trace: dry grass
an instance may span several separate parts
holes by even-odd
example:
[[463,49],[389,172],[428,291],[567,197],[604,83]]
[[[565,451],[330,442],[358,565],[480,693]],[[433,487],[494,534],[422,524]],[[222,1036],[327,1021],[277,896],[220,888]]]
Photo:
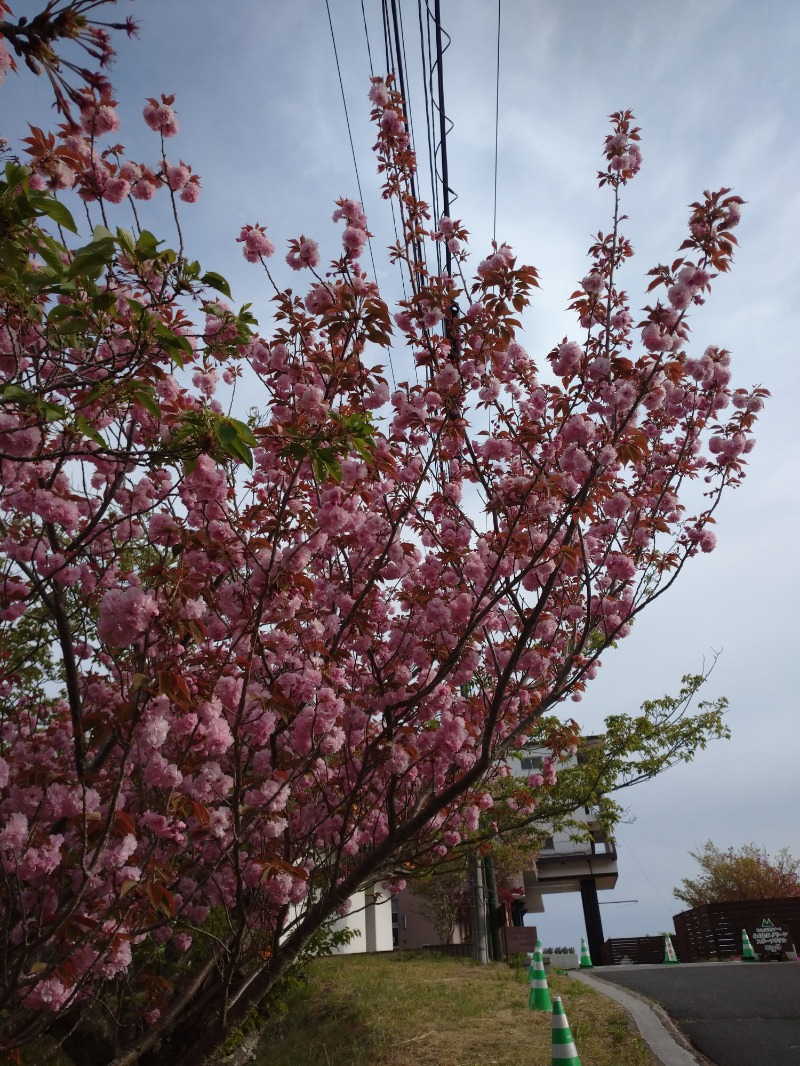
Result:
[[[529,1010],[526,971],[513,971],[504,965],[480,967],[469,961],[404,953],[389,955],[356,955],[317,960],[309,971],[309,984],[289,997],[286,1014],[268,1023],[261,1046],[258,1066],[551,1066],[550,1014]],[[561,994],[582,1066],[652,1066],[654,1060],[620,1007],[584,984],[556,973],[549,977],[551,993]]]

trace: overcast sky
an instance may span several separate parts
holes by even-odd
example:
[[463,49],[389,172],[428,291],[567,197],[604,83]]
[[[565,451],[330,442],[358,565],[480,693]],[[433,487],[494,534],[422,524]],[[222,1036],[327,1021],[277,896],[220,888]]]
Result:
[[[587,266],[586,249],[593,234],[610,224],[610,195],[596,185],[608,113],[632,107],[642,128],[644,163],[623,204],[636,254],[624,281],[635,306],[643,306],[646,270],[672,259],[684,236],[689,204],[707,188],[730,186],[746,200],[735,266],[691,319],[695,355],[712,342],[734,353],[734,386],[764,385],[773,393],[759,428],[747,479],[718,511],[718,550],[695,561],[673,590],[637,621],[634,632],[608,659],[583,703],[569,706],[590,733],[611,713],[635,710],[643,700],[677,690],[682,673],[696,672],[720,651],[707,695],[727,695],[733,739],[699,753],[694,763],[626,793],[632,821],[618,830],[620,878],[615,892],[600,895],[606,936],[633,936],[665,930],[680,907],[671,889],[695,869],[688,853],[710,838],[722,848],[756,841],[772,852],[785,845],[800,856],[800,751],[797,713],[798,625],[798,341],[800,205],[800,5],[794,0],[662,0],[657,4],[631,0],[502,0],[497,233],[542,274],[542,291],[526,321],[525,347],[539,360],[576,325],[563,309]],[[336,198],[358,193],[324,0],[234,0],[143,0],[118,7],[141,21],[138,41],[121,41],[114,77],[123,125],[119,137],[133,158],[156,158],[157,140],[140,119],[145,97],[174,92],[182,130],[168,152],[187,161],[202,178],[202,198],[181,215],[189,254],[230,279],[238,302],[251,301],[266,333],[270,308],[259,272],[245,263],[235,239],[243,223],[264,223],[279,249],[300,232],[318,239],[324,256],[337,255],[340,229],[329,220]],[[444,64],[446,107],[454,126],[448,138],[450,182],[459,197],[452,211],[471,230],[473,252],[481,259],[492,237],[497,0],[442,0],[443,22],[452,39]],[[329,0],[365,204],[370,219],[379,281],[386,289],[395,283],[381,249],[392,237],[370,152],[369,61],[360,0]],[[2,91],[2,132],[18,135],[22,118],[49,123],[47,86],[10,75]],[[544,941],[576,944],[584,930],[578,895],[556,899],[537,920]],[[418,132],[424,121],[416,0],[403,0],[411,111]],[[379,1],[364,0],[375,72],[384,73]],[[168,216],[148,216],[148,227],[171,239]],[[15,14],[35,14],[42,4],[15,2]]]

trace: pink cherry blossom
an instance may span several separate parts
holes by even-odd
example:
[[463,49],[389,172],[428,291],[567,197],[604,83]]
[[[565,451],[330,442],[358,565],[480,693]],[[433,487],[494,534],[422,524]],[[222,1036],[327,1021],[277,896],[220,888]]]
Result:
[[160,612],[153,595],[136,587],[130,587],[123,590],[113,589],[106,593],[100,604],[100,620],[98,624],[98,633],[101,639],[113,646],[122,647],[128,646],[141,637],[153,619]]
[[297,244],[297,248],[292,250],[286,255],[286,260],[290,267],[295,270],[299,270],[305,267],[312,268],[316,267],[319,263],[320,259],[317,242],[306,238],[302,237]]
[[13,60],[6,44],[4,40],[0,39],[0,85],[4,81],[7,71],[13,67]]
[[148,101],[143,112],[146,123],[153,130],[161,133],[166,139],[177,134],[179,127],[176,115],[171,105],[174,98],[162,95],[160,103],[152,97]]
[[269,258],[275,253],[275,244],[267,237],[263,227],[257,224],[253,226],[249,225],[244,226],[236,240],[244,244],[243,253],[245,258],[250,262],[257,262],[263,258]]
[[555,372],[560,376],[565,377],[577,373],[580,367],[583,356],[583,351],[577,343],[573,342],[566,342],[559,346],[552,360],[552,365]]
[[382,79],[374,78],[369,93],[369,99],[378,107],[386,107],[390,99],[389,93],[385,83]]

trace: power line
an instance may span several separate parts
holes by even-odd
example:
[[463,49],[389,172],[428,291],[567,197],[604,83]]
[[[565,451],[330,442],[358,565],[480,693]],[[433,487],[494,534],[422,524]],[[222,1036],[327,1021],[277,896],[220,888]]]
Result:
[[[444,216],[450,217],[451,191],[449,183],[446,136],[448,132],[448,122],[452,130],[452,124],[446,114],[444,99],[444,88],[443,55],[450,43],[451,38],[443,31],[441,21],[440,0],[435,0],[434,7],[438,101],[436,105],[439,115],[440,138],[439,151],[442,191],[442,212]],[[449,244],[445,243],[445,266],[447,273],[451,275],[451,264],[452,260]],[[449,43],[443,47],[442,39],[444,33]]]
[[[329,0],[325,0],[327,14],[341,94],[345,115],[349,141],[351,150],[360,202],[363,207],[364,201],[355,149],[344,88],[330,8]],[[374,280],[378,286],[378,279],[371,238],[367,238]],[[364,23],[370,66],[372,71],[372,62],[365,14],[362,0],[362,14],[364,18]],[[391,378],[396,385],[391,353],[391,349],[388,350]]]
[[496,57],[496,81],[495,134],[494,175],[493,220],[493,242],[496,242],[497,201],[498,179],[498,144],[499,122],[499,91],[500,69],[500,47],[501,25],[501,6],[502,0],[498,0],[497,9],[497,34]]
[[338,77],[340,89],[345,115],[348,134],[351,151],[356,177],[357,185],[361,202],[363,204],[363,197],[357,161],[344,89],[336,42],[329,4],[329,0],[325,1]]
[[[415,152],[415,147],[411,117],[411,105],[407,85],[407,68],[402,27],[402,19],[398,9],[397,0],[391,0],[392,21],[394,33],[395,54],[397,63],[397,69],[398,87],[405,103],[405,123],[411,149]],[[426,260],[424,247],[420,239],[414,238],[414,252],[417,263],[424,264]],[[410,192],[415,201],[419,201],[416,177],[412,172],[410,176]],[[411,280],[412,291],[416,291],[416,279],[414,270]],[[401,214],[403,213],[401,203]]]
[[[425,107],[427,152],[428,158],[428,171],[431,195],[431,211],[434,222],[438,222],[440,215],[438,190],[435,169],[435,137],[433,129],[432,70],[430,28],[430,17],[425,17],[425,24],[423,28],[422,0],[417,3],[423,89],[423,96]],[[438,273],[442,273],[441,244],[437,241],[434,246]],[[426,5],[426,16],[429,14]],[[427,37],[427,54],[426,51],[426,35]]]
[[374,77],[374,70],[369,35],[365,10],[364,0],[361,0],[362,17],[367,48],[371,78]]

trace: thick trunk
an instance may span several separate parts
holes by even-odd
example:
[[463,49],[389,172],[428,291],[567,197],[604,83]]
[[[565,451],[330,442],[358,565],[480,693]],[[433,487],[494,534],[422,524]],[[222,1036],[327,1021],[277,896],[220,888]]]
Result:
[[61,1051],[77,1066],[105,1066],[113,1057],[113,1034],[110,1022],[104,1027],[99,1023],[97,1018],[85,1016],[78,1021],[72,1011],[57,1019],[48,1032],[55,1040],[61,1042]]

